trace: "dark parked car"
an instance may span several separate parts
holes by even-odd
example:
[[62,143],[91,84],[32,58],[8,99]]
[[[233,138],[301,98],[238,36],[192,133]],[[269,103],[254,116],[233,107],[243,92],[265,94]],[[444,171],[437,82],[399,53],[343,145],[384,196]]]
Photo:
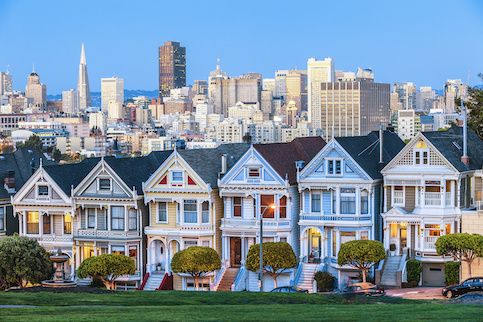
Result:
[[308,293],[308,290],[292,286],[281,286],[283,287],[278,287],[272,290],[271,291],[271,292],[284,293]]
[[371,283],[364,283],[360,282],[362,283],[356,283],[349,286],[341,293],[346,294],[354,294],[358,295],[375,296],[380,296],[385,295],[385,290]]
[[442,294],[448,298],[456,297],[470,292],[483,292],[483,277],[473,277],[467,279],[460,284],[446,287],[442,289]]

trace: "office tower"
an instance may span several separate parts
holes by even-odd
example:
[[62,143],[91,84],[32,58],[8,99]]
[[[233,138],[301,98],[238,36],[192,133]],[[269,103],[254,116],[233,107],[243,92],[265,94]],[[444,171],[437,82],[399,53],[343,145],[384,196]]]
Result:
[[429,112],[430,109],[433,108],[433,103],[435,99],[436,95],[434,90],[429,86],[422,86],[416,94],[416,109],[419,111],[424,111]]
[[78,81],[77,88],[77,92],[79,97],[78,100],[78,106],[81,111],[85,110],[85,109],[91,105],[90,90],[89,85],[87,68],[85,52],[84,44],[82,43],[81,49],[81,53],[79,67]]
[[70,90],[62,92],[62,109],[64,113],[69,114],[75,114],[79,112],[78,105],[78,101],[79,97],[77,92],[73,89],[70,89]]
[[279,70],[275,72],[275,88],[274,97],[281,97],[283,100],[286,94],[286,78],[288,71],[289,70]]
[[455,112],[455,99],[461,97],[461,95],[465,96],[467,91],[467,86],[463,84],[460,79],[456,79],[452,80],[447,80],[444,87],[445,107],[445,113],[451,113]]
[[393,88],[393,92],[397,93],[398,95],[399,102],[401,103],[402,109],[406,110],[411,109],[415,109],[416,107],[416,85],[411,82],[404,82],[402,83],[394,83]]
[[286,81],[285,92],[285,101],[287,105],[292,101],[296,109],[298,114],[299,112],[307,110],[307,72],[304,70],[291,70],[286,74],[285,83]]
[[326,58],[323,60],[318,60],[314,58],[309,58],[307,64],[307,81],[308,103],[308,118],[309,122],[312,122],[312,114],[320,114],[319,110],[321,105],[320,99],[320,95],[321,83],[328,82],[333,82],[335,77],[334,72],[334,67],[333,62],[331,58]]
[[326,141],[335,136],[352,136],[365,135],[374,130],[378,130],[381,124],[385,126],[389,123],[390,117],[390,84],[376,83],[371,80],[361,79],[361,80],[342,82],[329,82],[321,83],[320,96],[320,109],[314,108],[312,111],[312,124],[314,128],[320,128],[324,130]]
[[102,112],[107,113],[109,119],[122,119],[124,116],[123,110],[124,96],[124,80],[115,76],[110,78],[101,78],[101,108]]
[[29,103],[38,108],[42,108],[46,107],[46,85],[40,83],[40,79],[38,74],[33,70],[29,75],[27,79],[27,83],[25,92],[25,96],[29,99]]
[[273,78],[264,78],[262,81],[262,90],[267,91],[271,91],[273,96],[275,96],[275,79]]
[[195,80],[192,89],[192,91],[194,95],[208,95],[208,82],[205,80]]
[[8,71],[6,72],[0,72],[0,96],[5,94],[6,93],[12,93],[12,77]]
[[159,47],[159,97],[168,97],[171,89],[185,87],[186,85],[186,47],[181,47],[179,42],[168,41]]
[[397,92],[391,92],[390,95],[390,109],[392,113],[396,113],[398,111],[402,109],[402,105],[399,100],[399,96]]

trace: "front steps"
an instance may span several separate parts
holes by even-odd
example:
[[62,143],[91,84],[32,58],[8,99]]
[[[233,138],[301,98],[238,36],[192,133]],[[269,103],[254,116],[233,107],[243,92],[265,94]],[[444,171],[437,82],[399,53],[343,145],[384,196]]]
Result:
[[385,261],[382,272],[380,284],[385,287],[391,288],[392,287],[399,287],[402,281],[398,281],[398,275],[397,273],[402,260],[402,256],[388,256]]
[[225,272],[218,286],[217,291],[231,291],[231,287],[234,282],[235,279],[239,270],[239,268],[226,268]]
[[155,290],[159,288],[164,277],[164,272],[155,272],[151,273],[145,285],[143,290],[146,291],[151,291]]
[[303,263],[302,266],[302,271],[298,282],[296,286],[303,289],[308,289],[309,293],[313,293],[317,291],[313,289],[314,280],[314,276],[316,272],[319,265],[320,264],[307,263]]

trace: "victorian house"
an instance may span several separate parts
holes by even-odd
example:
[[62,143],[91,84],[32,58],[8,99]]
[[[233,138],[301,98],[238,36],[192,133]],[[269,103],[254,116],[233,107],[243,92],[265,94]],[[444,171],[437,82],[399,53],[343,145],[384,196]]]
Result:
[[[218,177],[230,169],[249,147],[247,144],[225,144],[213,149],[174,150],[146,181],[143,185],[144,201],[149,210],[148,226],[144,230],[147,237],[147,255],[146,276],[143,288],[148,290],[165,288],[167,283],[173,283],[172,288],[180,290],[188,290],[195,289],[194,281],[189,275],[181,274],[172,274],[171,261],[175,253],[191,246],[204,246],[214,248],[221,256],[222,250],[220,224],[223,213],[223,203],[218,193]],[[215,281],[215,274],[210,274],[200,281],[199,289],[212,289]]]
[[[224,214],[221,224],[222,240],[222,256],[223,266],[219,289],[239,291],[243,290],[258,291],[259,287],[257,274],[246,269],[245,260],[250,246],[260,242],[261,236],[264,242],[275,242],[284,241],[289,243],[297,255],[299,254],[298,228],[299,196],[297,186],[297,172],[318,153],[326,142],[320,137],[295,138],[291,143],[259,144],[251,146],[240,159],[219,181],[220,196],[223,198]],[[279,277],[279,285],[288,285],[293,275],[293,271],[288,271]],[[270,291],[273,287],[272,278],[264,277],[264,289]],[[262,220],[263,232],[260,236],[260,220]]]
[[[482,142],[474,132],[468,130],[468,139],[463,139],[463,131],[461,127],[454,126],[446,131],[426,132],[418,133],[382,171],[384,178],[384,191],[385,199],[383,213],[384,244],[390,256],[385,260],[403,271],[406,259],[415,258],[423,262],[422,284],[426,286],[437,286],[444,285],[444,263],[453,259],[436,255],[435,241],[441,236],[461,231],[461,219],[462,209],[478,206],[475,202],[475,172],[483,167],[483,153]],[[382,284],[391,285],[400,285],[403,274],[394,274],[394,269],[386,269],[386,264],[382,271]]]
[[380,170],[404,147],[404,143],[395,133],[387,131],[374,131],[365,136],[349,137],[338,137],[331,140],[298,174],[299,192],[301,196],[300,214],[298,223],[300,228],[300,255],[301,265],[293,284],[312,290],[313,276],[317,270],[327,271],[336,277],[340,288],[349,283],[354,279],[358,279],[358,271],[337,264],[337,255],[341,245],[346,242],[353,240],[381,240],[381,221],[382,177]]

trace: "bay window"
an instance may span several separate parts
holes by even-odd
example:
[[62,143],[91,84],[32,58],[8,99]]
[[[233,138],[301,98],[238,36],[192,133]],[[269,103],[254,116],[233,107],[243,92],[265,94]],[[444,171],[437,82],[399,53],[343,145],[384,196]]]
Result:
[[198,222],[197,217],[197,201],[195,200],[184,200],[184,214],[183,212],[184,218],[184,223],[196,223]]
[[274,204],[274,195],[261,195],[260,202],[260,214],[263,215],[263,218],[274,218],[274,210],[272,207]]
[[369,194],[367,190],[362,190],[361,193],[361,214],[368,214],[369,212]]
[[34,212],[30,211],[28,212],[27,213],[27,234],[39,234],[39,214],[38,212]]
[[319,193],[312,193],[311,196],[311,212],[321,213],[321,194]]
[[106,209],[97,209],[97,230],[107,230],[107,213]]
[[93,208],[88,208],[87,211],[87,228],[91,228],[91,229],[95,228],[96,220],[96,213],[95,215],[96,210]]
[[209,215],[209,202],[207,201],[203,201],[202,204],[202,223],[209,223],[210,220]]
[[124,207],[120,206],[112,206],[111,209],[111,230],[124,230],[125,224],[125,211]]
[[340,213],[345,214],[355,214],[356,210],[356,206],[355,189],[353,188],[342,188],[341,190],[340,203]]
[[160,223],[166,223],[168,220],[167,207],[167,203],[165,202],[159,202],[158,205],[158,212],[157,221]]
[[286,218],[287,216],[287,198],[288,197],[284,196],[280,198],[279,203],[279,217],[282,218]]
[[68,213],[64,215],[64,234],[72,234],[72,217],[70,213]]
[[43,234],[51,234],[51,216],[47,215],[44,215],[42,216],[43,220]]
[[137,216],[137,210],[135,209],[129,209],[128,214],[128,229],[131,231],[135,231],[138,229]]

